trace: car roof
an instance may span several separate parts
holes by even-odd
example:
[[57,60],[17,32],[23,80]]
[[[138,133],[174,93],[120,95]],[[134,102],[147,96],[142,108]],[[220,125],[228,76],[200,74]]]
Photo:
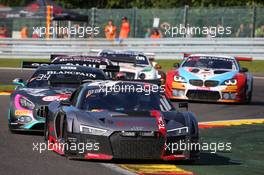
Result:
[[235,57],[226,55],[222,55],[218,54],[220,55],[216,54],[192,54],[187,57],[190,57],[195,56],[200,57],[204,56],[205,57],[216,57],[223,58],[234,59],[235,61]]
[[112,55],[127,55],[131,56],[144,55],[144,56],[146,55],[142,52],[138,51],[124,50],[102,50],[101,53]]

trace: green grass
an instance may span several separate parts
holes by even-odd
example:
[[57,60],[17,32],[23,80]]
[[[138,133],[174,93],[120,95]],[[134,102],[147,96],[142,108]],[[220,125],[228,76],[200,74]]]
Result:
[[[46,62],[50,60],[46,59],[0,59],[0,67],[21,67],[22,60],[31,61]],[[264,59],[263,61],[261,60],[262,61],[245,62],[241,62],[241,66],[243,67],[247,67],[248,68],[250,72],[257,73],[264,73]],[[178,60],[173,60],[170,59],[166,60],[157,60],[157,62],[161,65],[163,70],[167,71],[173,68],[173,64],[176,62],[181,62]]]
[[[241,66],[241,67],[245,67],[249,69],[250,72],[257,73],[264,73],[264,59],[263,61],[257,60],[259,61],[245,62],[240,62]],[[173,68],[173,64],[177,62],[181,62],[178,60],[157,60],[157,62],[161,65],[163,70],[167,71]]]
[[217,152],[216,154],[208,153],[201,153],[201,159],[193,165],[182,165],[181,167],[186,170],[194,172],[194,174],[205,175],[221,174],[226,175],[256,175],[263,174],[263,167],[264,157],[263,146],[264,142],[263,138],[264,124],[260,124],[256,125],[244,125],[231,127],[208,129],[202,129],[200,130],[202,142],[211,143],[220,142],[225,143],[229,142],[233,145],[231,151],[223,152]]
[[0,92],[7,91],[13,91],[14,90],[16,86],[14,85],[0,85]]
[[0,67],[21,67],[22,62],[23,60],[27,61],[31,61],[46,62],[50,60],[46,59],[0,59]]

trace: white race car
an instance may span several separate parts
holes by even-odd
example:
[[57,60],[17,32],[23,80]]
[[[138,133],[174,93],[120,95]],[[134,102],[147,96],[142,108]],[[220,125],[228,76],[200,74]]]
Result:
[[127,79],[132,79],[151,80],[156,80],[161,78],[161,77],[158,71],[153,65],[149,59],[145,54],[141,52],[127,51],[121,51],[105,50],[101,50],[103,51],[99,51],[98,56],[104,57],[110,60],[112,63],[120,66],[120,69],[119,76],[123,76]]

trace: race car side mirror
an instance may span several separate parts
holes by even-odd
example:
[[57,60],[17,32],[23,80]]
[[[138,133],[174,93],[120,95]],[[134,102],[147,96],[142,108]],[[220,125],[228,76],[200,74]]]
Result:
[[248,69],[244,67],[243,66],[240,70],[240,72],[248,72]]
[[71,104],[70,100],[68,99],[66,100],[59,101],[61,102],[59,103],[63,106],[70,106]]
[[174,63],[173,66],[175,68],[179,68],[180,66],[180,64],[178,63]]
[[23,79],[19,78],[15,78],[12,82],[13,82],[13,84],[24,87],[25,85]]
[[183,102],[179,103],[179,108],[186,108],[187,111],[188,109],[188,103],[186,102]]

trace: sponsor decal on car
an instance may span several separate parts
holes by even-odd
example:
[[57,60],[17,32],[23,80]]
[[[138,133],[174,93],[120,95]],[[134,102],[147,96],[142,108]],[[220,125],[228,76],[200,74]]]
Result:
[[59,101],[68,99],[70,95],[64,94],[60,94],[58,95],[50,96],[46,96],[41,99],[44,101],[49,102],[57,100]]
[[20,116],[24,115],[25,116],[30,115],[30,112],[32,111],[28,110],[15,110],[15,116]]

